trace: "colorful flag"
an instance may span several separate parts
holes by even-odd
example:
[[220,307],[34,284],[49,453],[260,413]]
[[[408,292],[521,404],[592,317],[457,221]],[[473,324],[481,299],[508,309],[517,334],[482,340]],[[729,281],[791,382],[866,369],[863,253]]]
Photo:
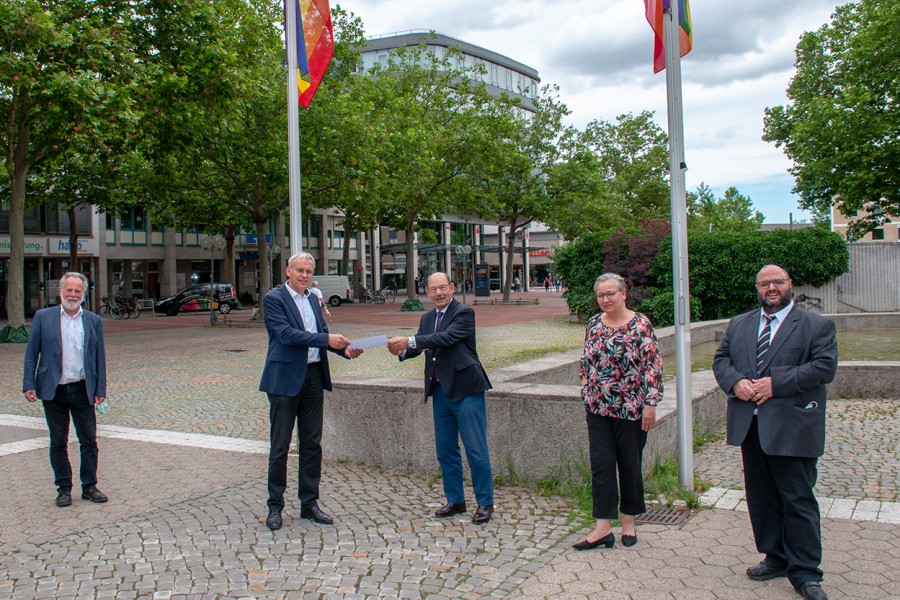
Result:
[[[654,43],[653,64],[654,73],[657,73],[665,68],[664,21],[664,11],[669,9],[671,0],[645,0],[646,17],[655,35]],[[680,24],[679,30],[681,57],[685,56],[692,49],[692,31],[689,4],[688,0],[678,0],[679,4]]]
[[296,25],[298,54],[297,60],[298,68],[298,82],[299,104],[304,107],[308,107],[333,57],[334,45],[333,31],[328,0],[293,0],[297,6],[297,21]]

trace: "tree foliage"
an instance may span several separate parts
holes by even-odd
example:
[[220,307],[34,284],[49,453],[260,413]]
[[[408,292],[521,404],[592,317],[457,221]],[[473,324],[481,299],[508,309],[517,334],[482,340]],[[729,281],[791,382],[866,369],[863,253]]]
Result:
[[687,196],[688,232],[743,232],[747,233],[758,230],[764,219],[763,213],[753,209],[753,204],[750,198],[742,194],[733,186],[726,189],[722,198],[716,198],[712,191],[706,184],[701,182],[696,192],[689,192]]
[[801,195],[800,205],[821,216],[830,214],[832,205],[837,203],[843,214],[854,217],[859,210],[868,211],[851,224],[851,235],[860,235],[900,215],[900,104],[900,47],[897,43],[897,34],[900,29],[900,4],[893,0],[861,0],[837,8],[830,23],[802,36],[796,50],[796,72],[786,92],[791,104],[766,109],[764,139],[782,147],[794,164],[790,171],[795,177],[795,191]]

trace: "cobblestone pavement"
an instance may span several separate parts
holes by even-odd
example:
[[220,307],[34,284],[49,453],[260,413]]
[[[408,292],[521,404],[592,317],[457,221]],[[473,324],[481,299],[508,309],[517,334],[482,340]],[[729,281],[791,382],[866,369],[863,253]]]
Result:
[[[697,456],[698,473],[718,487],[708,503],[721,507],[703,510],[678,527],[640,525],[638,546],[580,553],[568,547],[587,533],[569,501],[509,486],[498,487],[496,519],[484,527],[471,524],[470,514],[440,521],[431,514],[443,502],[437,476],[386,471],[361,465],[325,463],[321,504],[337,518],[334,527],[323,527],[298,518],[296,500],[287,504],[284,529],[273,533],[264,527],[267,418],[265,397],[256,390],[266,342],[261,328],[211,329],[191,315],[141,330],[110,322],[107,336],[112,407],[101,418],[100,487],[112,500],[99,506],[75,497],[73,507],[56,509],[40,407],[25,403],[20,393],[22,345],[0,345],[0,375],[7,384],[0,392],[0,579],[0,598],[479,598],[796,598],[787,581],[751,582],[743,572],[759,559],[740,500],[741,488],[739,456],[720,443],[709,444]],[[820,463],[820,485],[824,514],[846,514],[847,518],[823,518],[825,587],[831,598],[900,598],[900,508],[898,504],[897,401],[839,400],[829,406],[829,454]],[[524,335],[554,336],[553,327],[509,306],[506,327],[479,329],[480,346]],[[344,312],[331,327],[352,338],[383,332],[373,307],[344,307],[359,309],[352,324]],[[398,368],[371,351],[352,367],[368,369]],[[560,317],[545,304],[544,319]],[[77,466],[77,444],[69,446]],[[337,360],[336,371],[352,363]],[[407,375],[418,379],[418,367]]]

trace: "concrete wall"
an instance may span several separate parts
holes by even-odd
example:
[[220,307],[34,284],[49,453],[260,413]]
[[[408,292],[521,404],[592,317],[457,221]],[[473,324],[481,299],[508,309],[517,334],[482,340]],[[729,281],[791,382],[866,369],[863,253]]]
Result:
[[[337,380],[332,393],[326,395],[326,402],[323,444],[326,458],[415,471],[437,472],[438,466],[435,458],[431,404],[423,402],[421,381],[386,379]],[[495,474],[512,472],[533,481],[558,474],[587,453],[585,414],[578,386],[506,381],[497,384],[488,394],[488,440]],[[829,389],[829,397],[894,397],[900,387],[900,362],[860,363],[849,362],[840,365],[837,379]],[[692,374],[692,415],[696,431],[706,432],[720,429],[725,417],[725,396],[719,389],[710,370]],[[658,410],[658,423],[649,437],[644,459],[645,471],[655,462],[676,454],[675,383],[670,381]]]

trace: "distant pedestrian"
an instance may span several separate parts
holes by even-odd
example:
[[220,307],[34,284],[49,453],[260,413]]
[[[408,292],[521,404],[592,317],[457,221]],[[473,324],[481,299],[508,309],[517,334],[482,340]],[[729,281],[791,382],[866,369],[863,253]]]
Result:
[[555,281],[555,288],[557,293],[559,293],[561,284],[559,278],[556,278]]
[[68,456],[69,421],[73,421],[80,446],[80,478],[83,498],[95,503],[105,503],[109,498],[97,489],[98,444],[96,439],[97,427],[95,409],[105,413],[106,391],[106,362],[102,318],[82,307],[87,285],[87,278],[79,272],[63,274],[59,286],[60,305],[39,310],[34,316],[24,358],[23,391],[27,402],[42,401],[50,438],[50,460],[58,493],[55,504],[59,507],[71,506],[72,471]]
[[521,291],[521,282],[519,277],[518,275],[514,277],[514,286],[513,291],[517,292]]
[[545,292],[550,292],[551,280],[549,275],[546,275],[544,281]]

